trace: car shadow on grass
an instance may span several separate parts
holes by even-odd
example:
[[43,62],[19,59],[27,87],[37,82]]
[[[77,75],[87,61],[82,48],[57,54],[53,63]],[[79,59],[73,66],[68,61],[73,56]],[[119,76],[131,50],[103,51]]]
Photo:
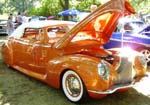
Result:
[[106,97],[102,99],[98,100],[93,100],[91,101],[87,104],[85,105],[92,105],[90,104],[95,105],[148,105],[150,101],[150,97],[144,95],[135,90],[136,89],[131,88],[128,92],[118,93],[116,93],[109,95]]
[[[71,103],[71,102],[67,100],[60,90],[52,88],[53,87],[48,86],[48,85],[36,80],[21,73],[11,68],[9,68],[3,63],[1,59],[0,60],[0,105],[77,105],[77,104]],[[148,105],[150,101],[150,97],[148,96],[146,96],[132,88],[127,92],[120,93],[116,93],[109,95],[106,97],[102,99],[91,99],[87,102],[80,104],[78,104],[79,105]]]

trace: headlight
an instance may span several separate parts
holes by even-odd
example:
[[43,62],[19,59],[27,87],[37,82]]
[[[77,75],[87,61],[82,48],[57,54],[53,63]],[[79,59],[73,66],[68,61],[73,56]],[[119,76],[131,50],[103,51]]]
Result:
[[105,80],[108,80],[109,78],[109,71],[107,65],[103,62],[102,62],[98,64],[98,72],[101,77]]

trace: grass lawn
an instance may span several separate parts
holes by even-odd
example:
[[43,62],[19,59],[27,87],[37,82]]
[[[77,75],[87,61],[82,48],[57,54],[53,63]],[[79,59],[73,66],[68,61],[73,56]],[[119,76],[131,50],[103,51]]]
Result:
[[[11,68],[8,68],[3,62],[1,56],[0,57],[0,105],[77,105],[77,104],[72,103],[67,100],[60,90],[55,89],[49,86],[48,85],[36,80],[21,73]],[[128,92],[120,93],[116,93],[109,95],[106,97],[102,99],[98,99],[96,100],[92,99],[85,103],[80,105],[150,105],[150,81],[149,83],[150,77],[145,77],[145,79],[141,82],[147,85],[143,86],[144,85],[139,83],[137,86],[144,88],[142,91],[138,92],[140,90],[135,90],[139,88],[131,88]],[[0,39],[6,38],[8,36],[2,36],[4,37],[0,37]],[[144,94],[145,91],[143,90],[146,90],[146,93]],[[148,86],[149,84],[149,87],[146,86]]]

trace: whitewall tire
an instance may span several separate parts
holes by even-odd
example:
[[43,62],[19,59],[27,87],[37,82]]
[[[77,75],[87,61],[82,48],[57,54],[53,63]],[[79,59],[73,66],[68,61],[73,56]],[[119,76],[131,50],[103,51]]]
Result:
[[86,101],[87,97],[88,96],[84,85],[81,79],[77,73],[71,70],[67,70],[69,71],[66,71],[62,77],[62,88],[63,92],[68,99],[72,102],[79,103],[85,101]]

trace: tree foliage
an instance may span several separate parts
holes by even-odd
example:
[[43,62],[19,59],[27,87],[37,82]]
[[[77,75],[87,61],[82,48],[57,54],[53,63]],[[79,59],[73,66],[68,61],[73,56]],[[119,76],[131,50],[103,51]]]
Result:
[[[37,9],[38,8],[33,8],[31,9],[32,13],[32,14],[47,15],[45,16],[52,15],[57,15],[58,12],[65,10],[69,8],[75,8],[81,11],[87,12],[90,11],[90,7],[92,4],[99,5],[97,6],[101,5],[101,1],[100,3],[101,0],[43,0],[42,7],[41,7]],[[146,8],[150,5],[150,1],[149,3],[148,0],[129,0],[132,4],[136,10],[137,12],[144,8]],[[149,13],[150,13],[150,9],[146,9],[146,12]],[[76,1],[78,2],[73,2]]]
[[60,10],[61,12],[61,7],[58,0],[44,0],[41,2],[39,3],[42,4],[41,7],[35,8],[37,7],[33,7],[30,9],[30,13],[31,15],[44,16],[56,15]]
[[149,0],[129,0],[135,9],[137,13],[140,11],[148,14],[149,13],[150,15],[150,4]]
[[[3,12],[3,9],[0,9],[0,14],[4,13]],[[0,3],[0,7],[3,7],[3,5],[4,4]]]
[[0,9],[1,10],[3,10],[3,13],[17,12],[20,11],[22,12],[28,10],[32,7],[33,7],[35,1],[39,1],[37,0],[6,0],[0,4],[4,5],[2,7],[2,9]]
[[82,1],[77,4],[79,5],[76,5],[76,8],[81,11],[87,12],[91,11],[90,10],[91,5],[97,5],[97,6],[101,5],[101,4],[100,0],[82,0]]
[[[45,16],[54,15],[56,16],[58,12],[65,10],[67,10],[69,8],[75,8],[81,11],[89,11],[90,9],[90,5],[93,4],[100,5],[100,1],[98,0],[43,0],[42,4],[41,2],[42,6],[38,8],[34,8],[34,7],[30,9],[30,12],[33,16],[33,14],[36,15],[41,15]],[[76,1],[78,2],[73,2]]]
[[63,9],[64,10],[68,9],[69,7],[69,0],[59,0],[59,3]]
[[[58,12],[65,10],[69,8],[75,8],[81,11],[90,11],[90,5],[93,4],[98,5],[98,6],[102,4],[100,2],[101,0],[3,0],[3,2],[0,1],[0,13],[6,13],[22,11],[28,10],[31,15],[39,15],[46,16],[53,15],[57,15]],[[132,4],[138,13],[138,11],[140,11],[144,10],[145,13],[150,13],[150,6],[149,8],[150,3],[149,0],[129,0]],[[34,3],[38,1],[41,5],[41,6],[37,8]]]

